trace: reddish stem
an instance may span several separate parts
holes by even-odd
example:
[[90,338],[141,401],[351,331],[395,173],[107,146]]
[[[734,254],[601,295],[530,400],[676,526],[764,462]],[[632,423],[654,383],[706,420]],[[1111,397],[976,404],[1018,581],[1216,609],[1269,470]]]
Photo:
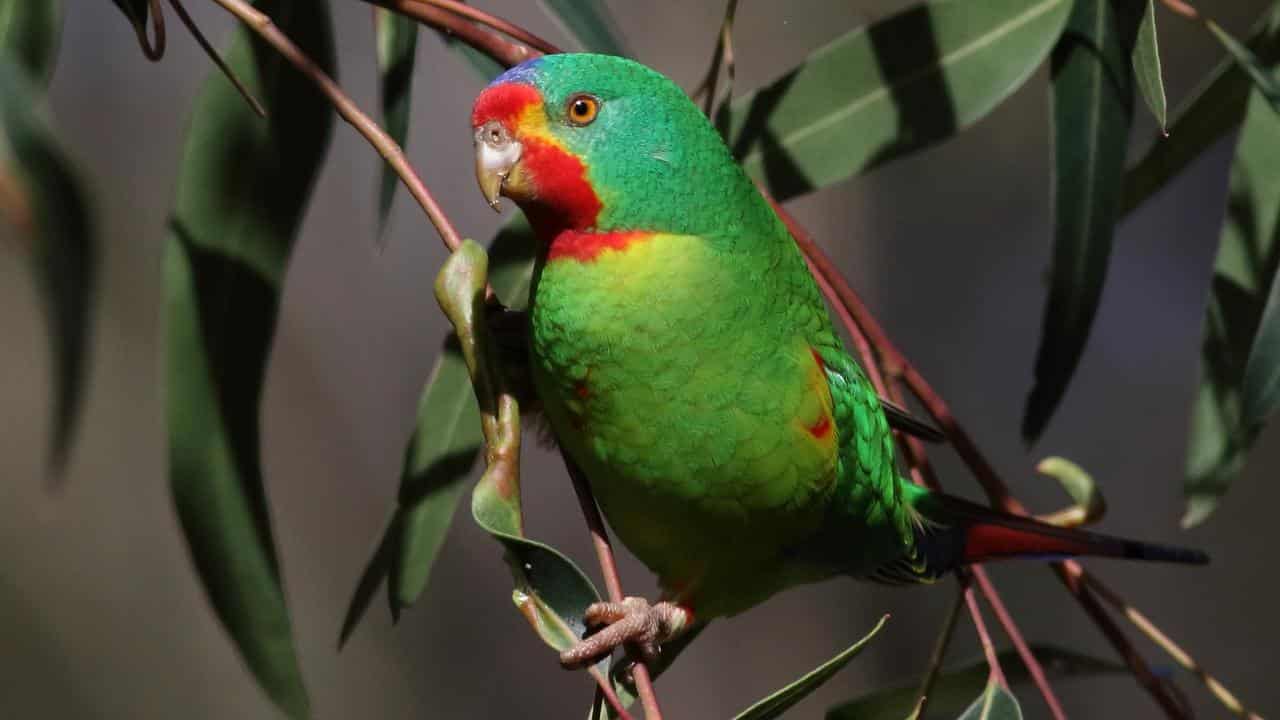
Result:
[[517,41],[533,47],[543,53],[552,54],[562,52],[556,46],[527,30],[508,21],[455,0],[414,0],[417,2],[431,5],[464,17],[503,33]]
[[469,46],[485,54],[500,64],[509,67],[543,54],[525,45],[511,41],[499,34],[450,11],[413,0],[363,0],[368,3],[380,6],[412,18],[425,25],[455,37]]
[[1034,655],[1013,618],[1007,609],[985,569],[982,565],[972,566],[972,574],[998,621],[1018,653],[1051,712],[1052,717],[1058,720],[1066,720],[1066,715],[1050,684],[1041,664]]
[[[583,515],[590,531],[609,599],[614,602],[621,602],[624,598],[617,568],[608,533],[588,482],[583,474],[566,454],[562,451]],[[634,661],[632,668],[632,677],[647,720],[662,720],[661,712],[647,667],[642,661]]]

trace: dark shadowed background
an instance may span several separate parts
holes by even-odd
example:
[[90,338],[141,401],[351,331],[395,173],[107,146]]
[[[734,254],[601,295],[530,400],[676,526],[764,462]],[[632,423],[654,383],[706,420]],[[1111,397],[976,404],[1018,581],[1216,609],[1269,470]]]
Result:
[[[1246,471],[1210,523],[1190,533],[1178,531],[1187,420],[1196,375],[1202,308],[1223,209],[1231,142],[1224,141],[1120,227],[1108,284],[1084,360],[1065,402],[1040,444],[1028,452],[1017,433],[1038,339],[1050,242],[1048,94],[1045,70],[974,129],[950,142],[791,204],[839,262],[896,340],[946,398],[1024,500],[1045,511],[1065,502],[1060,490],[1030,470],[1046,454],[1068,455],[1094,473],[1110,502],[1104,530],[1206,548],[1215,560],[1207,569],[1091,563],[1264,716],[1280,709],[1276,672],[1280,632],[1272,554],[1279,539],[1274,428],[1262,437]],[[175,21],[163,63],[145,62],[129,25],[109,2],[71,2],[50,98],[55,124],[93,192],[104,247],[86,406],[64,489],[51,495],[43,481],[50,392],[45,333],[32,278],[16,253],[0,255],[0,718],[276,718],[210,611],[178,531],[165,476],[161,376],[161,253],[189,106],[211,66]],[[357,134],[339,123],[289,270],[263,407],[265,472],[302,667],[318,718],[581,717],[592,690],[586,675],[563,672],[511,605],[509,578],[498,547],[461,512],[424,598],[393,628],[379,602],[341,654],[335,642],[346,604],[394,503],[402,454],[420,391],[445,325],[430,290],[445,253],[416,206],[401,194],[384,253],[373,249],[378,158]],[[884,611],[894,617],[869,650],[792,714],[819,718],[826,706],[891,682],[917,682],[952,594],[951,586],[897,590],[838,581],[791,591],[738,618],[714,624],[658,685],[667,716],[674,719],[727,717],[858,639]],[[419,46],[409,155],[464,233],[485,241],[500,223],[474,186],[468,112],[482,82],[457,56],[426,34]],[[739,89],[758,86],[835,36],[904,2],[743,2],[736,27]],[[633,53],[688,88],[698,83],[713,49],[721,2],[610,2]],[[1005,599],[1029,638],[1113,658],[1103,637],[1045,568],[1026,563],[993,568]],[[595,567],[570,486],[557,457],[528,443],[524,488],[529,532]],[[343,84],[363,108],[377,107],[370,7],[354,0],[332,0]],[[1059,692],[1073,718],[1154,718],[1157,708],[1129,677],[1059,682]],[[1180,99],[1221,55],[1206,32],[1160,10],[1161,42],[1170,97]],[[491,0],[481,4],[561,44],[565,37],[532,2]],[[1223,25],[1240,36],[1265,2],[1212,2]],[[209,3],[191,0],[192,12],[221,46],[231,23]],[[975,486],[947,452],[935,457],[948,488],[975,497]],[[652,595],[649,573],[628,556],[623,559],[624,587]],[[1226,715],[1193,681],[1182,684],[1205,718]],[[951,657],[977,655],[972,626],[962,619]],[[1149,116],[1139,107],[1135,151],[1155,137]],[[1017,691],[1030,718],[1047,712],[1033,689]]]

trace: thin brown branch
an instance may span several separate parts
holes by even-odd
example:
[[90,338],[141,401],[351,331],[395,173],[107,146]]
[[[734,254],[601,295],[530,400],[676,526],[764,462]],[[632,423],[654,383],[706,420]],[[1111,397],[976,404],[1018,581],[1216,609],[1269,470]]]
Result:
[[1172,12],[1190,20],[1197,21],[1201,20],[1201,16],[1197,10],[1189,4],[1181,0],[1161,0],[1162,4]]
[[[587,480],[580,470],[562,450],[562,454],[570,474],[578,501],[590,532],[609,598],[613,602],[621,602],[624,597],[609,536]],[[647,667],[643,662],[637,660],[632,666],[632,677],[647,720],[661,720],[662,715]]]
[[556,46],[529,31],[501,18],[455,0],[414,0],[418,2],[428,4],[464,17],[505,34],[521,43],[532,47],[543,53],[552,54],[562,52]]
[[691,96],[695,99],[705,92],[704,112],[707,117],[713,117],[713,112],[717,97],[717,87],[722,68],[726,71],[728,92],[731,96],[735,73],[735,68],[732,38],[732,27],[739,0],[728,0],[713,55],[708,71],[702,82]]
[[1225,686],[1205,669],[1186,651],[1171,639],[1140,611],[1095,576],[1081,569],[1079,576],[1089,588],[1137,627],[1144,634],[1152,640],[1182,667],[1199,678],[1207,688],[1229,711],[1238,716],[1250,720],[1261,720],[1260,716],[1246,708]]
[[947,650],[954,635],[954,631],[960,614],[960,610],[965,604],[965,590],[963,585],[958,585],[956,594],[952,605],[947,615],[930,658],[929,664],[918,694],[919,698],[915,712],[911,717],[922,718],[939,675]]
[[461,239],[455,228],[410,164],[402,149],[381,127],[358,108],[336,82],[274,25],[270,18],[241,0],[212,0],[238,18],[248,27],[274,48],[325,95],[341,117],[365,137],[391,166],[431,221],[446,246],[452,250],[460,247]]
[[1007,609],[983,566],[977,565],[972,568],[972,574],[998,621],[1011,641],[1031,676],[1034,683],[1044,699],[1053,718],[1057,720],[1066,720],[1066,715],[1048,680],[1042,665],[1034,655],[1013,618]]
[[[770,199],[771,204],[811,264],[822,275],[876,350],[890,379],[901,378],[947,436],[952,445],[983,488],[993,506],[1014,514],[1029,515],[1026,507],[1009,493],[1008,489],[965,430],[961,427],[948,406],[890,340],[875,318],[818,245],[789,212]],[[1184,708],[1174,699],[1167,686],[1154,676],[1146,662],[1092,594],[1071,574],[1083,571],[1078,562],[1069,560],[1051,565],[1055,572],[1125,661],[1137,680],[1152,696],[1170,718],[1180,719],[1189,717]]]
[[415,0],[362,0],[367,3],[380,6],[412,18],[433,29],[446,33],[491,58],[506,68],[544,54],[521,43],[512,42],[498,33],[481,26],[455,13]]
[[166,35],[164,18],[160,4],[160,0],[149,0],[149,10],[153,39],[148,37],[146,18],[142,18],[133,23],[139,44],[145,57],[149,60],[154,62],[162,59],[166,48]]
[[962,592],[980,642],[985,657],[989,667],[990,679],[1004,689],[1008,689],[1007,681],[1000,664],[996,649],[988,631],[975,595],[967,574],[958,572],[962,588]]
[[182,4],[180,0],[169,0],[170,4],[182,22],[205,53],[231,83],[259,117],[266,118],[266,112],[264,108],[243,83],[240,79],[228,66],[216,50],[209,42]]

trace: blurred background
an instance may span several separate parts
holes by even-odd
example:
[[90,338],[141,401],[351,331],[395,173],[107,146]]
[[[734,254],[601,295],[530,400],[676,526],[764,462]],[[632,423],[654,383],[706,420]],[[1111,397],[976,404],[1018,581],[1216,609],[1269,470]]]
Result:
[[[1043,441],[1028,451],[1017,434],[1039,334],[1050,239],[1047,70],[972,130],[945,144],[791,204],[839,262],[897,342],[944,396],[1022,498],[1043,511],[1066,503],[1055,483],[1031,471],[1044,454],[1066,455],[1092,471],[1110,501],[1105,531],[1204,547],[1215,559],[1207,569],[1090,563],[1262,715],[1280,710],[1276,672],[1280,641],[1272,552],[1279,542],[1276,427],[1261,438],[1246,470],[1211,521],[1190,533],[1178,531],[1185,438],[1199,349],[1202,309],[1223,210],[1232,141],[1224,141],[1120,226],[1106,293],[1081,368]],[[171,21],[168,55],[157,65],[143,60],[131,28],[110,2],[71,3],[50,97],[54,123],[94,195],[103,248],[86,403],[64,488],[51,494],[43,481],[50,379],[45,330],[32,277],[17,253],[0,255],[0,718],[276,718],[213,617],[180,537],[165,476],[161,374],[161,256],[188,110],[211,66],[190,37]],[[289,269],[263,406],[265,473],[303,673],[318,717],[581,717],[593,689],[585,674],[563,672],[511,605],[509,577],[497,545],[460,513],[423,599],[394,627],[378,601],[341,654],[335,643],[345,608],[394,504],[402,455],[421,388],[445,327],[430,290],[445,252],[416,206],[401,193],[383,253],[373,246],[378,158],[357,134],[339,122]],[[668,718],[725,718],[849,645],[887,611],[894,617],[868,650],[790,716],[819,718],[827,706],[889,684],[919,682],[953,588],[893,589],[838,581],[791,591],[738,618],[714,624],[658,684]],[[468,113],[482,80],[426,30],[419,45],[409,155],[462,231],[484,241],[499,224],[474,187]],[[736,22],[738,89],[760,85],[849,28],[905,6],[903,2],[800,0],[787,3],[743,2]],[[635,56],[690,88],[700,80],[712,53],[723,4],[664,1],[609,4]],[[1024,562],[992,568],[1004,598],[1029,638],[1113,659],[1105,639],[1046,569]],[[595,569],[585,531],[559,458],[528,442],[524,487],[528,531]],[[332,0],[342,84],[363,108],[377,107],[370,6],[354,0]],[[1222,54],[1202,29],[1158,9],[1166,83],[1173,101],[1182,98]],[[1082,718],[1156,717],[1158,709],[1130,677],[1058,682],[1067,712]],[[533,2],[488,0],[480,5],[561,44],[566,39]],[[1213,3],[1222,25],[1240,37],[1265,1]],[[189,9],[216,44],[224,46],[232,23],[213,5],[192,0]],[[977,498],[976,486],[944,448],[933,454],[948,489]],[[653,594],[650,574],[627,555],[621,569],[629,593]],[[962,619],[950,657],[978,657],[972,626]],[[1181,682],[1205,718],[1226,715],[1192,679]],[[1149,115],[1139,105],[1132,151],[1137,153],[1156,136]],[[1033,688],[1016,691],[1029,718],[1047,713]],[[1172,664],[1140,640],[1157,667]]]

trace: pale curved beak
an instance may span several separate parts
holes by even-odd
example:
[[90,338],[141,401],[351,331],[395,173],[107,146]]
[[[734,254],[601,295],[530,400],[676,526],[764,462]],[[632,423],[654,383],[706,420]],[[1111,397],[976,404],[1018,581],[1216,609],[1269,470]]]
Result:
[[500,212],[500,196],[507,178],[521,157],[522,147],[501,123],[494,119],[475,129],[476,173],[477,180],[483,195],[491,208]]

